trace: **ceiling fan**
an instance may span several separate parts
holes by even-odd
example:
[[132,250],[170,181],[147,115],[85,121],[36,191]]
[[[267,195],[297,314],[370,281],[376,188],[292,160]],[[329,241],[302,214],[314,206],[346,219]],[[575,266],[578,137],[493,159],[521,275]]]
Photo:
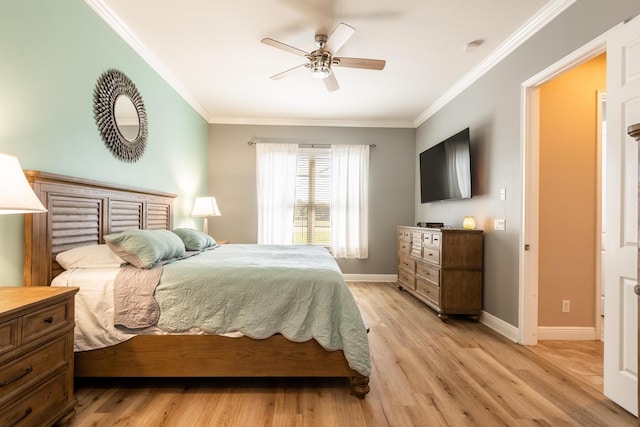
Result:
[[266,44],[297,55],[306,57],[308,62],[282,72],[272,76],[271,79],[280,79],[301,68],[308,68],[312,76],[323,80],[328,91],[334,91],[340,88],[333,72],[332,67],[344,67],[375,70],[383,70],[386,63],[386,60],[341,57],[333,56],[349,39],[356,30],[352,27],[341,22],[329,37],[323,34],[316,34],[315,38],[315,42],[317,49],[309,53],[302,50],[283,43],[270,38],[265,38],[261,41]]

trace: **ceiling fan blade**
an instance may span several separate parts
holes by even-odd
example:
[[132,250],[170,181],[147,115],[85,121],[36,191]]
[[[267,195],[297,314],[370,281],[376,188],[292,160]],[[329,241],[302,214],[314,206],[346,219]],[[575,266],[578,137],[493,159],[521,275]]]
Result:
[[339,89],[339,86],[334,73],[332,72],[329,76],[323,79],[327,91],[331,92],[335,91]]
[[334,57],[332,66],[337,66],[344,67],[365,69],[374,70],[383,70],[386,64],[386,60],[384,60],[357,58],[338,57]]
[[302,50],[283,43],[270,38],[265,38],[260,41],[266,44],[276,48],[301,56],[305,56],[309,54]]
[[300,68],[307,67],[309,63],[305,63],[300,65],[284,71],[274,75],[270,77],[271,79],[276,80],[283,78],[287,76],[291,73],[295,71]]
[[354,28],[344,23],[340,23],[329,37],[325,45],[324,49],[334,54],[344,45],[355,32]]

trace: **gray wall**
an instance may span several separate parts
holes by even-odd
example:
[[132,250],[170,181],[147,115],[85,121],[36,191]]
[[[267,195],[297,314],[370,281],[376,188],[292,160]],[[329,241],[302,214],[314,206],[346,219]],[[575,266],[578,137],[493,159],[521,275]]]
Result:
[[[479,227],[485,230],[484,310],[489,313],[513,325],[518,325],[518,274],[519,270],[518,249],[522,215],[520,121],[521,83],[597,37],[620,22],[640,14],[640,0],[579,0],[569,8],[417,129],[416,154],[467,126],[471,128],[473,174],[473,199],[420,205],[419,198],[419,175],[415,177],[416,186],[415,213],[417,221],[441,221],[459,227],[465,215],[475,215]],[[492,231],[494,217],[506,219],[507,231]],[[499,201],[499,192],[502,187],[507,190],[507,201]]]
[[257,243],[257,208],[255,160],[255,146],[250,146],[246,143],[253,137],[265,139],[273,138],[322,144],[377,144],[370,153],[369,259],[363,260],[337,260],[344,274],[397,274],[396,245],[396,226],[402,224],[413,224],[414,185],[415,129],[350,128],[346,127],[309,127],[230,125],[215,124],[209,126],[209,193],[217,198],[223,216],[209,219],[210,234],[219,239],[227,239],[235,243]]

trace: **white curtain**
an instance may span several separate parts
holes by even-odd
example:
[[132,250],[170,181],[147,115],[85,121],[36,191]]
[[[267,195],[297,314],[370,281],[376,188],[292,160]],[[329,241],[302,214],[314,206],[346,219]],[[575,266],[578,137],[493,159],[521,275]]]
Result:
[[296,180],[297,154],[298,144],[256,143],[257,174],[258,228],[257,244],[293,244],[293,226]]
[[331,173],[332,177],[331,194],[331,230],[332,236],[331,243],[333,256],[337,258],[368,258],[368,187],[369,165],[369,145],[332,145],[332,166]]

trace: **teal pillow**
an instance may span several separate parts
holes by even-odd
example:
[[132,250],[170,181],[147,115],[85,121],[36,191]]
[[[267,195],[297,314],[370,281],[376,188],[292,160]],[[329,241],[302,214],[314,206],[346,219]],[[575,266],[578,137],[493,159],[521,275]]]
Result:
[[151,268],[156,264],[168,260],[185,256],[185,246],[181,239],[175,234],[168,230],[127,230],[120,233],[112,234],[105,236],[106,243],[115,254],[132,265],[139,268]]
[[215,239],[209,235],[200,231],[194,229],[184,228],[177,228],[172,231],[181,239],[184,244],[185,248],[190,251],[202,251],[208,248],[216,245]]

